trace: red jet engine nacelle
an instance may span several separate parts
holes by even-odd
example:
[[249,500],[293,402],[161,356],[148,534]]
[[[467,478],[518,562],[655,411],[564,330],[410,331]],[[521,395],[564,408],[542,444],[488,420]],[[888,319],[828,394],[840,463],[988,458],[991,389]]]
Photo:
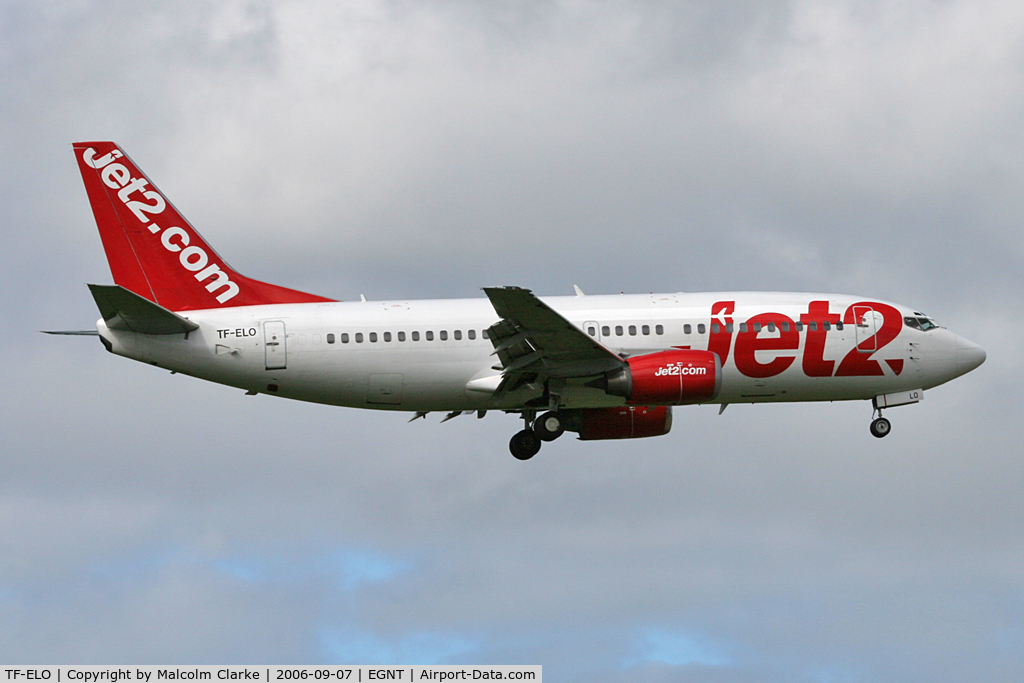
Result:
[[722,381],[721,363],[718,355],[710,351],[683,349],[658,352],[627,359],[627,366],[607,375],[607,393],[625,398],[631,405],[679,405],[703,403],[713,400],[720,392]]
[[664,406],[626,406],[607,408],[583,409],[578,411],[575,426],[581,440],[597,440],[653,437],[666,434],[671,430],[672,418],[671,408]]

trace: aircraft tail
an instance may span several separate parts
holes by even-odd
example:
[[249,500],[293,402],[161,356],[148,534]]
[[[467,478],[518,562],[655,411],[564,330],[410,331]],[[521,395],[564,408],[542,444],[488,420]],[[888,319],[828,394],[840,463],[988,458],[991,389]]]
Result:
[[326,302],[330,299],[250,279],[232,270],[118,146],[111,142],[79,142],[73,146],[115,283],[170,311],[179,311],[264,304]]

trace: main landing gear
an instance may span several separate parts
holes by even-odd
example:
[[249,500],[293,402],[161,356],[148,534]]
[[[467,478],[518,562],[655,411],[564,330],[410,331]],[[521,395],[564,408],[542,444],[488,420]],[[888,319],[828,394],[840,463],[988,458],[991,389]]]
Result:
[[519,460],[528,460],[538,453],[544,441],[553,441],[564,433],[565,427],[562,415],[555,411],[549,411],[534,420],[534,411],[523,411],[524,429],[512,436],[509,446],[512,455]]
[[564,433],[565,429],[562,416],[553,410],[545,413],[535,420],[533,424],[533,431],[541,441],[553,441],[559,437]]
[[525,429],[515,434],[511,439],[509,445],[511,453],[514,457],[520,460],[528,460],[538,453],[543,443],[531,429]]

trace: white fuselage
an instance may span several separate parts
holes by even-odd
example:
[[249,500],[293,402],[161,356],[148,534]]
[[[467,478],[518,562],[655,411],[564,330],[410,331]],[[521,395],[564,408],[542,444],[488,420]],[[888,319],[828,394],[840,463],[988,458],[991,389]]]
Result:
[[[114,353],[174,371],[255,392],[332,405],[407,411],[517,409],[538,395],[538,388],[527,385],[512,393],[493,395],[502,371],[485,330],[499,320],[489,300],[480,299],[284,304],[187,311],[180,313],[200,326],[190,334],[149,335],[109,329],[101,319],[97,328]],[[899,305],[843,295],[758,292],[543,297],[545,303],[616,354],[631,357],[675,347],[714,350],[722,359],[722,388],[714,403],[871,399],[879,395],[935,387],[975,368],[985,356],[977,346],[941,327],[924,331],[908,325],[893,326],[896,317],[922,315]],[[624,400],[570,378],[561,394],[562,408],[621,406]]]

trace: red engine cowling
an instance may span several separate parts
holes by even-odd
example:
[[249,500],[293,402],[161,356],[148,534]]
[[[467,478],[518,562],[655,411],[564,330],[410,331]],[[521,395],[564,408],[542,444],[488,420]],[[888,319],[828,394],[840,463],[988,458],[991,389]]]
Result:
[[637,438],[660,436],[668,433],[671,429],[672,419],[671,408],[663,406],[626,406],[625,407],[582,409],[578,411],[578,432],[580,440],[595,440]]
[[607,379],[607,393],[624,397],[628,403],[636,405],[677,405],[703,403],[713,400],[720,391],[722,378],[721,363],[718,355],[710,351],[685,349],[658,352],[627,359],[628,367],[610,374]]

